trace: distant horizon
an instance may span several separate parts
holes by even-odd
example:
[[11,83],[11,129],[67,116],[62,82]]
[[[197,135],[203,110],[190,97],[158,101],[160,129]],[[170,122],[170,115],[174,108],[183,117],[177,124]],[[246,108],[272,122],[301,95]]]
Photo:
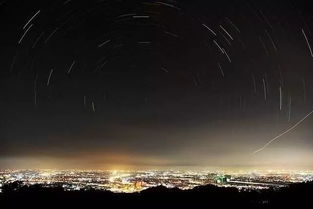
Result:
[[258,167],[251,167],[247,166],[243,167],[214,167],[210,166],[204,167],[196,167],[190,166],[188,167],[157,167],[133,168],[135,167],[121,168],[115,167],[109,168],[57,168],[53,167],[47,168],[42,167],[42,168],[1,168],[0,171],[10,170],[12,171],[16,170],[17,171],[27,170],[48,171],[100,171],[117,172],[130,171],[128,172],[155,171],[163,171],[165,172],[170,171],[179,172],[177,171],[194,172],[216,172],[214,171],[221,172],[313,172],[313,168],[298,167],[298,168],[286,168],[281,167],[281,168]]

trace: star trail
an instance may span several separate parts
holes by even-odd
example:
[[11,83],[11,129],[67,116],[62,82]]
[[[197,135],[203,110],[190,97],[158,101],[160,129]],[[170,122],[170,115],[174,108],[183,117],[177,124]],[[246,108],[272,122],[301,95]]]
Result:
[[1,114],[0,131],[1,135],[0,166],[6,168],[63,168],[104,169],[114,167],[138,168],[215,167],[262,167],[311,168],[313,164],[312,120],[313,100],[313,55],[311,46],[313,42],[313,18],[310,5],[305,1],[286,0],[269,1],[248,0],[178,1],[171,0],[157,1],[95,0],[57,0],[35,1],[5,0],[0,2],[0,53],[0,107]]

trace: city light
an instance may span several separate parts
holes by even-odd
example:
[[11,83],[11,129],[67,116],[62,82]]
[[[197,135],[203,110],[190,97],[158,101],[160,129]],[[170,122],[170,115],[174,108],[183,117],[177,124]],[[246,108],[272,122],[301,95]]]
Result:
[[148,188],[162,185],[168,188],[179,188],[184,190],[191,189],[195,187],[209,184],[222,187],[234,187],[240,190],[253,190],[283,187],[293,183],[305,182],[313,180],[313,172],[309,171],[294,172],[290,171],[262,171],[254,172],[230,171],[226,173],[217,171],[216,172],[208,171],[197,172],[189,171],[101,171],[69,170],[58,171],[60,170],[6,170],[0,172],[0,190],[4,184],[20,181],[24,185],[28,186],[38,184],[47,187],[51,187],[62,186],[65,191],[86,190],[91,189],[125,193],[138,192]]

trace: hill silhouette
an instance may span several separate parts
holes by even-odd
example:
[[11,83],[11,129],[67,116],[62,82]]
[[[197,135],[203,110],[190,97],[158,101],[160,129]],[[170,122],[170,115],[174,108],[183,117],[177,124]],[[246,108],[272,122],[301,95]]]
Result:
[[151,188],[135,193],[115,193],[108,191],[101,191],[90,189],[83,191],[64,191],[61,185],[56,185],[52,188],[47,188],[40,185],[24,186],[19,182],[3,185],[3,191],[0,195],[0,208],[201,208],[294,208],[311,208],[313,201],[311,196],[313,193],[313,182],[294,184],[284,188],[255,191],[239,191],[235,188],[216,187],[212,185],[200,186],[190,190],[183,190],[176,188],[168,188],[161,186]]

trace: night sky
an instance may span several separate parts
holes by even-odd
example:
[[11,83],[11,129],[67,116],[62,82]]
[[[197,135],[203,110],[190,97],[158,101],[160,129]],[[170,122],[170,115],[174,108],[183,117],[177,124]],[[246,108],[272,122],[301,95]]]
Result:
[[[195,0],[174,1],[168,0],[152,1],[100,0],[79,1],[75,0],[0,0],[0,168],[120,169],[129,168],[139,169],[152,168],[162,169],[187,168],[285,168],[290,169],[313,168],[313,117],[310,113],[313,109],[313,9],[308,1],[288,0]],[[275,136],[280,136],[268,144]]]

